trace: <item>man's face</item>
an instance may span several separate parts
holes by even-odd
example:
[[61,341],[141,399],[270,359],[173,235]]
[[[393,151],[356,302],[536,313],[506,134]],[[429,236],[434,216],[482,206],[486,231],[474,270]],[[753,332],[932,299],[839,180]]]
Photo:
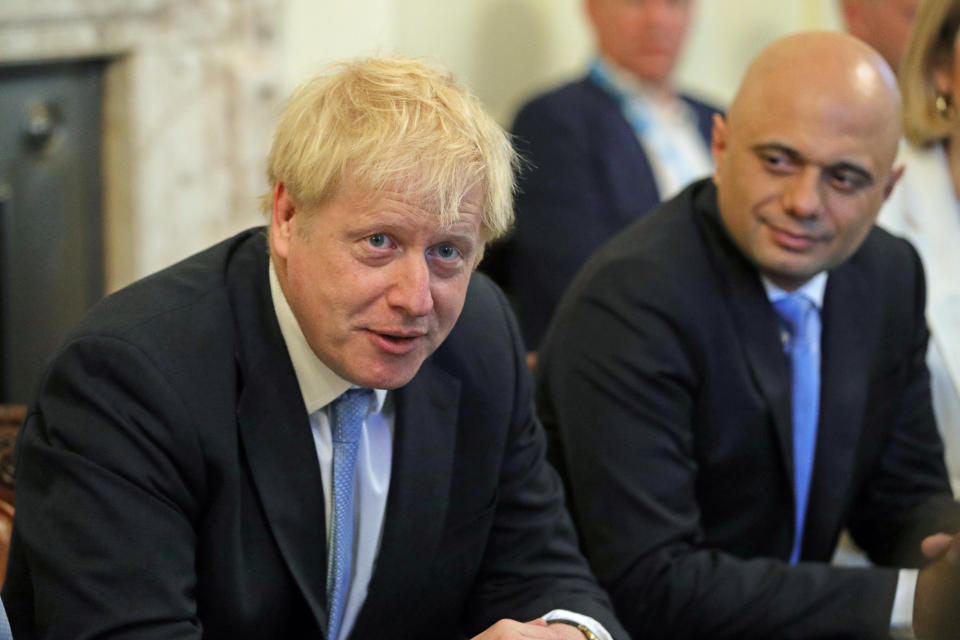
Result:
[[440,227],[435,212],[422,203],[408,201],[402,193],[361,194],[347,187],[327,203],[310,212],[296,209],[281,183],[275,188],[271,243],[281,287],[313,352],[338,375],[359,386],[388,389],[400,387],[413,378],[423,362],[449,334],[463,307],[471,272],[481,251],[480,230],[481,212],[479,194],[471,191],[463,200],[458,221],[448,228]]
[[712,148],[717,167],[715,174],[721,219],[732,239],[751,262],[775,284],[790,291],[800,286],[816,274],[842,263],[857,249],[875,221],[878,210],[900,173],[891,171],[897,136],[886,133],[892,129],[855,105],[845,104],[843,99],[791,90],[787,95],[765,94],[763,108],[749,110],[749,114],[730,123],[716,117]]
[[916,13],[920,0],[852,0],[846,8],[849,31],[876,49],[892,68],[896,71],[907,45]]
[[641,80],[654,85],[665,85],[675,65],[688,28],[691,16],[692,0],[588,0],[588,12],[592,22],[600,50],[615,62],[635,75]]

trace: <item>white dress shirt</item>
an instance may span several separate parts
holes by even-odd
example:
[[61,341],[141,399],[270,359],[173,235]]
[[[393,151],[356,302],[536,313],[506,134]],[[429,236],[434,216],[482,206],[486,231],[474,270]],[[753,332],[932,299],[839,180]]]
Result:
[[[392,464],[392,444],[395,425],[395,410],[390,392],[374,388],[375,402],[364,421],[361,432],[356,467],[355,520],[355,561],[352,568],[352,578],[339,637],[330,640],[343,640],[351,632],[365,599],[380,546]],[[269,269],[271,296],[281,333],[288,351],[309,418],[323,483],[325,522],[330,523],[332,474],[332,450],[330,419],[330,404],[345,391],[356,386],[341,378],[317,358],[307,342],[283,293],[271,261]],[[605,628],[593,618],[565,610],[552,610],[542,617],[546,620],[565,619],[584,624],[602,640],[613,640]],[[329,544],[330,528],[326,530]]]
[[907,169],[881,210],[877,224],[893,233],[907,238],[915,246],[923,261],[927,285],[927,320],[931,333],[927,357],[935,415],[945,446],[945,456],[955,496],[960,494],[960,250],[960,203],[951,178],[949,164],[942,144],[921,149],[903,141],[896,161]]
[[[918,570],[914,569],[900,569],[895,597],[890,619],[891,628],[898,637],[912,637],[913,606]],[[828,278],[827,272],[821,272],[812,278],[796,291],[803,294],[812,301],[822,317],[823,302]],[[791,293],[778,287],[763,276],[762,280],[768,299],[773,303],[787,296]],[[816,349],[816,358],[820,360],[820,336],[817,336]],[[780,336],[785,343],[789,339],[789,335]]]

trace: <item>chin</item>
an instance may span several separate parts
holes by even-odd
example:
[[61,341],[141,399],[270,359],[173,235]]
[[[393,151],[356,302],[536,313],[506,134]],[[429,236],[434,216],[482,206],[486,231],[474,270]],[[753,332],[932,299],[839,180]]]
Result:
[[405,364],[389,363],[377,363],[349,378],[353,383],[363,387],[391,390],[399,388],[410,382],[415,376],[419,370],[424,360],[420,359],[415,363]]

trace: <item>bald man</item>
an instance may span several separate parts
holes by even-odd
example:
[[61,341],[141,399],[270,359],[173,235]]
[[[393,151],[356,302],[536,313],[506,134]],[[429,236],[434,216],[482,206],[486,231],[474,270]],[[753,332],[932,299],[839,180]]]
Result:
[[862,40],[878,51],[895,71],[899,69],[899,63],[907,44],[920,0],[841,0],[841,8],[849,33]]
[[[960,608],[937,597],[958,591],[960,544],[948,535],[960,528],[960,508],[951,495],[931,403],[925,363],[924,276],[914,248],[873,226],[880,206],[901,174],[893,165],[899,134],[900,102],[892,72],[876,52],[848,34],[808,32],[775,42],[753,62],[726,119],[716,116],[711,147],[717,170],[618,235],[585,265],[562,303],[538,363],[538,399],[589,559],[631,634],[639,638],[754,638],[888,637],[892,628],[909,632],[916,602],[917,629],[926,633],[941,623],[941,613]],[[845,526],[879,567],[848,569],[827,564]]]

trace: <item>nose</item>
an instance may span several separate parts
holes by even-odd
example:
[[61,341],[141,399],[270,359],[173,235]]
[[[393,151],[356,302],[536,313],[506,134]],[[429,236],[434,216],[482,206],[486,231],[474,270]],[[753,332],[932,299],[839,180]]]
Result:
[[806,167],[788,181],[783,194],[783,207],[786,212],[797,217],[809,217],[817,215],[821,211],[822,200],[820,189],[820,179],[819,170],[815,167]]
[[394,280],[387,296],[387,300],[391,307],[401,310],[411,316],[426,316],[433,308],[433,298],[431,288],[431,274],[425,256],[411,253],[394,263],[395,269]]

